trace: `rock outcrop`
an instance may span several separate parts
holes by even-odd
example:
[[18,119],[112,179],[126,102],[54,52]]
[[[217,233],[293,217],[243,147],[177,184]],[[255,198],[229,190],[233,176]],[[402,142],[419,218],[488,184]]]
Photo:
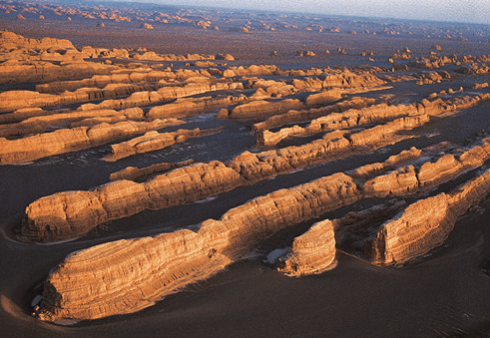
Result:
[[161,129],[165,127],[178,125],[184,122],[176,119],[166,119],[164,120],[154,120],[151,122],[138,122],[130,121],[120,122],[112,125],[105,123],[99,124],[92,127],[78,127],[70,129],[60,129],[53,132],[35,135],[13,140],[8,140],[4,138],[0,138],[0,165],[24,163],[50,156],[77,151],[109,143],[143,133],[149,130],[154,130]]
[[121,143],[111,145],[110,149],[111,153],[105,156],[103,160],[111,162],[119,160],[136,154],[140,154],[166,148],[177,143],[181,143],[191,138],[195,138],[218,133],[221,132],[222,128],[202,131],[198,128],[191,130],[181,129],[174,132],[160,133],[157,131],[152,131],[148,132],[143,135]]
[[113,123],[132,120],[144,120],[144,114],[142,108],[131,108],[118,111],[109,109],[86,111],[76,111],[62,112],[32,108],[21,109],[9,114],[5,114],[1,116],[0,121],[13,122],[20,119],[22,122],[5,124],[0,125],[0,137],[16,137],[23,136],[50,131],[64,127],[68,125],[71,128],[85,126],[87,127],[102,123]]
[[[94,319],[119,314],[131,313],[152,305],[157,301],[185,286],[211,276],[240,258],[262,239],[284,228],[315,217],[355,201],[359,198],[360,193],[352,179],[343,174],[336,174],[294,188],[282,190],[255,199],[224,214],[220,220],[209,220],[202,222],[196,232],[186,229],[167,234],[103,244],[71,254],[59,266],[52,270],[44,285],[43,300],[37,315],[40,319],[50,321]],[[87,279],[87,272],[93,277]]]
[[124,180],[128,180],[136,182],[143,182],[154,176],[167,172],[174,169],[183,167],[191,164],[195,161],[191,160],[175,163],[159,163],[143,168],[138,168],[130,166],[122,170],[112,173],[109,178],[110,181]]
[[410,205],[401,213],[381,226],[373,240],[369,244],[366,251],[368,255],[375,264],[389,265],[400,264],[425,254],[434,248],[442,245],[453,229],[458,218],[467,212],[470,207],[476,205],[490,193],[490,170],[488,170],[449,194],[442,193],[435,196],[420,200]]
[[378,205],[359,212],[351,212],[338,219],[332,220],[323,220],[314,224],[308,231],[294,239],[292,245],[285,254],[275,260],[277,270],[289,276],[297,277],[322,273],[336,267],[336,246],[340,245],[352,236],[360,233],[369,231],[377,222],[386,220],[396,214],[399,210],[405,206],[405,202],[393,200],[386,204]]
[[[386,145],[405,139],[410,136],[396,135],[397,131],[414,128],[430,121],[425,114],[396,120],[385,125],[373,127],[382,133],[383,137],[368,137],[369,129],[350,135],[340,131],[327,134],[322,138],[302,146],[293,146],[277,150],[272,150],[259,153],[244,152],[225,164],[215,161],[207,164],[200,163],[158,176],[152,180],[137,186],[129,182],[121,182],[116,190],[103,185],[103,190],[108,199],[118,198],[120,203],[113,206],[119,211],[111,212],[111,206],[105,205],[98,211],[98,204],[92,200],[99,200],[97,188],[94,192],[60,193],[39,199],[28,206],[22,228],[22,233],[26,239],[34,241],[57,241],[82,235],[98,225],[117,218],[128,217],[147,209],[158,209],[198,200],[229,191],[239,186],[253,183],[330,160],[342,158],[356,154],[372,151]],[[86,208],[93,208],[98,216],[94,217],[91,213],[83,215],[76,209],[61,207],[65,205],[76,205],[81,203]],[[362,135],[354,138],[358,134]]]
[[333,105],[320,108],[307,109],[298,111],[291,110],[286,113],[273,116],[262,122],[256,123],[252,127],[255,132],[258,132],[275,128],[278,128],[288,124],[307,122],[320,117],[333,113],[340,113],[352,109],[361,109],[369,106],[375,103],[376,99],[368,98],[355,97],[349,100],[342,101]]
[[112,220],[130,216],[147,209],[159,209],[191,202],[231,190],[242,184],[242,180],[237,172],[218,161],[207,163],[198,163],[175,170],[165,174],[159,175],[144,183],[137,183],[125,180],[112,182],[101,186],[91,191],[73,191],[63,192],[41,198],[29,205],[26,210],[26,217],[23,223],[22,234],[27,240],[44,242],[59,241],[64,239],[77,237],[87,233],[99,224]]
[[336,253],[334,228],[331,220],[325,220],[315,224],[304,234],[294,239],[293,244],[287,255],[281,257],[277,259],[278,270],[289,276],[299,277],[305,275],[319,274],[333,267],[335,264]]

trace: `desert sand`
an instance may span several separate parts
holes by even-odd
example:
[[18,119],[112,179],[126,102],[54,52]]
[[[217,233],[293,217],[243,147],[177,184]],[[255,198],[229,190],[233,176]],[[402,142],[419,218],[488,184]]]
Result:
[[490,335],[490,262],[489,231],[490,155],[490,44],[486,40],[490,26],[270,13],[116,3],[104,6],[0,1],[0,248],[0,330],[8,336],[126,337],[317,336],[351,337],[480,336]]

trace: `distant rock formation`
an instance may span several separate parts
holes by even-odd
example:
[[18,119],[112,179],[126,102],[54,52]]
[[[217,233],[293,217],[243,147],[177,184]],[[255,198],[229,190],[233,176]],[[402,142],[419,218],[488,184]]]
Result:
[[[76,49],[70,41],[65,39],[46,38],[40,39],[36,39],[24,38],[23,36],[7,31],[0,31],[0,47],[8,49],[16,49],[21,48],[26,49],[41,50],[39,49],[46,50],[51,48],[62,49]],[[18,15],[22,16],[21,14]]]

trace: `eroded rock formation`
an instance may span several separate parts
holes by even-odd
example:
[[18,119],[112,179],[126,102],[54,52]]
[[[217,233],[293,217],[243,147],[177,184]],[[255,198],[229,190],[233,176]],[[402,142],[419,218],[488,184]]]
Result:
[[159,163],[143,168],[137,168],[131,166],[119,171],[112,173],[109,178],[110,181],[124,180],[128,180],[138,182],[142,182],[152,177],[166,172],[171,170],[189,165],[193,163],[193,159],[177,163]]
[[[51,321],[94,319],[118,314],[131,313],[150,306],[167,295],[182,287],[213,275],[241,257],[260,240],[284,228],[318,216],[328,211],[356,201],[360,195],[356,185],[348,176],[339,173],[298,187],[278,191],[251,201],[224,214],[220,220],[208,220],[202,223],[196,232],[186,229],[167,234],[151,237],[107,243],[77,252],[67,257],[63,263],[53,270],[45,283],[42,303],[38,313],[39,319]],[[88,272],[93,278],[85,278]]]
[[[75,209],[60,207],[63,205],[77,204],[81,203],[87,208],[97,208],[98,203],[88,202],[98,198],[98,188],[94,192],[60,193],[42,198],[30,204],[27,208],[22,233],[27,239],[35,241],[55,241],[75,237],[86,233],[96,226],[107,221],[132,215],[147,209],[158,209],[198,200],[231,190],[241,185],[250,184],[330,160],[344,158],[353,154],[374,150],[391,143],[397,142],[408,137],[395,134],[401,130],[408,130],[426,123],[430,119],[425,115],[401,119],[373,128],[382,133],[383,137],[368,137],[369,129],[350,135],[341,131],[326,134],[323,138],[301,146],[295,146],[258,153],[245,152],[229,161],[226,165],[217,161],[206,164],[202,163],[176,170],[168,174],[161,175],[137,187],[131,182],[120,182],[118,189],[103,188],[109,199],[118,198],[121,202],[114,206],[120,211],[112,212],[109,206],[104,205],[101,210],[102,216],[94,217],[90,212],[85,216]],[[153,186],[163,189],[162,183],[169,188],[163,192],[159,190],[151,191]],[[53,203],[59,203],[61,215],[53,209]],[[84,193],[94,196],[87,199]],[[133,189],[143,194],[141,198]],[[208,173],[202,176],[203,170]]]
[[182,124],[184,122],[176,119],[166,119],[164,120],[155,120],[151,122],[138,122],[130,121],[120,122],[112,125],[105,123],[98,124],[92,127],[78,127],[70,129],[60,129],[53,132],[35,135],[13,140],[8,140],[4,138],[0,138],[0,165],[10,164],[23,163],[50,156],[77,151],[101,145],[143,133],[149,130],[161,129],[165,127]]
[[189,139],[219,133],[223,129],[205,130],[202,131],[198,128],[191,130],[187,130],[181,129],[174,132],[160,133],[157,131],[152,131],[148,132],[143,135],[121,143],[111,145],[111,152],[102,159],[111,162],[134,155],[162,149],[178,143],[182,143]]
[[330,268],[334,265],[336,256],[335,237],[333,223],[329,220],[325,220],[315,224],[304,234],[294,239],[292,247],[287,255],[279,258],[277,262],[279,271],[291,276],[301,276],[321,273]]
[[401,213],[381,226],[375,237],[367,248],[367,253],[375,264],[391,265],[403,263],[413,258],[418,257],[443,244],[453,229],[458,217],[466,213],[471,206],[477,204],[487,196],[490,191],[490,170],[488,170],[449,194],[442,193],[435,196],[420,200],[410,205]]

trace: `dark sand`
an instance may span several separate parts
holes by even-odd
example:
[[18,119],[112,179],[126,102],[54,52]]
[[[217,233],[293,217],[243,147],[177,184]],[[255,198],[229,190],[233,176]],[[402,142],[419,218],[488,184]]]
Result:
[[[246,149],[254,150],[255,137],[240,123],[214,120],[214,115],[190,119],[201,128],[226,127],[222,133],[195,140],[160,151],[136,156],[113,163],[98,161],[108,150],[104,147],[43,159],[26,166],[0,166],[0,337],[346,337],[430,337],[451,336],[472,337],[490,336],[490,277],[482,271],[490,255],[490,199],[461,219],[445,244],[423,257],[398,268],[380,268],[347,252],[338,253],[338,268],[315,277],[287,278],[261,262],[271,250],[289,245],[291,238],[303,232],[311,222],[280,233],[257,247],[250,259],[232,265],[229,269],[210,279],[192,286],[138,313],[79,323],[73,326],[60,326],[44,323],[30,316],[29,305],[39,284],[68,253],[111,240],[148,235],[197,223],[210,217],[217,218],[229,209],[257,196],[306,182],[316,178],[381,160],[413,145],[421,147],[447,140],[463,146],[480,130],[490,128],[490,101],[452,118],[433,121],[420,130],[422,137],[402,142],[373,153],[329,163],[232,191],[208,201],[157,211],[149,211],[111,223],[86,237],[67,243],[40,245],[18,242],[15,237],[25,207],[37,198],[59,191],[91,188],[107,182],[110,173],[130,165],[143,166],[160,162],[182,161],[191,158],[196,161],[227,160]],[[435,43],[468,54],[490,52],[488,45],[475,40],[466,42],[426,39],[335,34],[306,36],[303,31],[285,37],[282,33],[246,35],[224,32],[216,38],[201,35],[215,32],[200,31],[191,37],[190,29],[174,30],[157,41],[151,33],[134,28],[108,27],[103,35],[95,36],[95,30],[83,20],[74,20],[72,28],[59,22],[56,26],[47,20],[41,25],[2,18],[0,26],[30,37],[50,36],[70,39],[76,43],[115,47],[134,47],[138,44],[156,50],[156,45],[172,53],[200,52],[205,53],[229,52],[244,58],[256,52],[259,59],[265,59],[272,49],[288,57],[260,61],[249,59],[244,62],[272,63],[288,68],[327,63],[358,62],[355,56],[299,60],[293,56],[295,50],[332,48],[337,44],[359,50],[375,48],[380,60],[406,45],[422,55]],[[455,79],[440,85],[420,86],[403,84],[387,92],[404,93],[409,101],[440,90],[463,85]],[[334,217],[351,210],[359,210],[371,201],[362,202],[324,217]],[[456,181],[442,187],[446,191],[455,186]],[[435,137],[423,136],[437,132]]]

